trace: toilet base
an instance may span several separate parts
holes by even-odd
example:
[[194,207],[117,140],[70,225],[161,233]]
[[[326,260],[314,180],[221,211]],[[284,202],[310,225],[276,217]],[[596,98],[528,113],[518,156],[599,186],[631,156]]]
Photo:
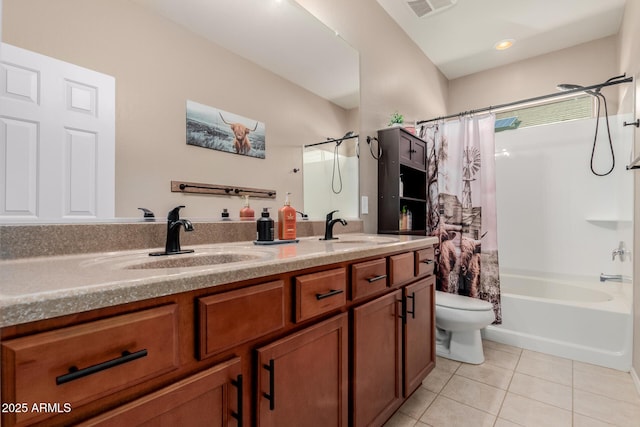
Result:
[[481,364],[485,361],[483,351],[482,340],[480,330],[466,331],[457,331],[451,332],[436,328],[436,352],[437,356],[470,364]]

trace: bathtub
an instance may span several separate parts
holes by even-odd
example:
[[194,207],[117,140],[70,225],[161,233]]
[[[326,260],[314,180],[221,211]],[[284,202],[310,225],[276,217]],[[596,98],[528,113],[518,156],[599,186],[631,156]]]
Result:
[[631,366],[632,336],[631,283],[605,282],[573,281],[514,274],[500,274],[500,280],[503,324],[499,325],[490,325],[482,331],[483,338],[501,343],[629,372]]

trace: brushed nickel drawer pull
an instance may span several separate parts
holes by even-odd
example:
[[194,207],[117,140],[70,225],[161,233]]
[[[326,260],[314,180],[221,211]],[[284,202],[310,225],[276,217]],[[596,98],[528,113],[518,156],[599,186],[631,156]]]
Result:
[[373,277],[367,279],[368,282],[371,283],[387,278],[387,275],[385,274],[383,275],[381,275]]
[[339,290],[330,290],[329,292],[322,294],[316,294],[317,301],[318,300],[319,300],[339,294],[344,292],[345,291],[341,290],[337,289]]
[[419,261],[422,263],[429,265],[434,263],[434,260],[430,259],[425,260]]
[[85,377],[101,371],[109,369],[122,364],[130,362],[148,355],[148,351],[145,349],[132,353],[124,350],[121,357],[120,357],[81,369],[79,369],[75,366],[71,366],[69,369],[69,373],[56,377],[56,384],[59,385]]

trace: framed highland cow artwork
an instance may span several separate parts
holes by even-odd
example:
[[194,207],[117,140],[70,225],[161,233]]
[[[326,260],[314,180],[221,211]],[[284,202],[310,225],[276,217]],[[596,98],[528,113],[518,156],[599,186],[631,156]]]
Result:
[[266,151],[265,140],[265,125],[261,122],[188,100],[186,107],[186,144],[247,156],[264,159]]

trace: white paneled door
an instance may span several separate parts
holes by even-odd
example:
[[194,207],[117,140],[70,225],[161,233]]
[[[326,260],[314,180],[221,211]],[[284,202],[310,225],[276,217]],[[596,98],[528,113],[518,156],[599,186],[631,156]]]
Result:
[[80,218],[112,218],[114,213],[115,151],[115,79],[110,76],[3,43],[0,52],[0,223],[23,219],[38,221]]

